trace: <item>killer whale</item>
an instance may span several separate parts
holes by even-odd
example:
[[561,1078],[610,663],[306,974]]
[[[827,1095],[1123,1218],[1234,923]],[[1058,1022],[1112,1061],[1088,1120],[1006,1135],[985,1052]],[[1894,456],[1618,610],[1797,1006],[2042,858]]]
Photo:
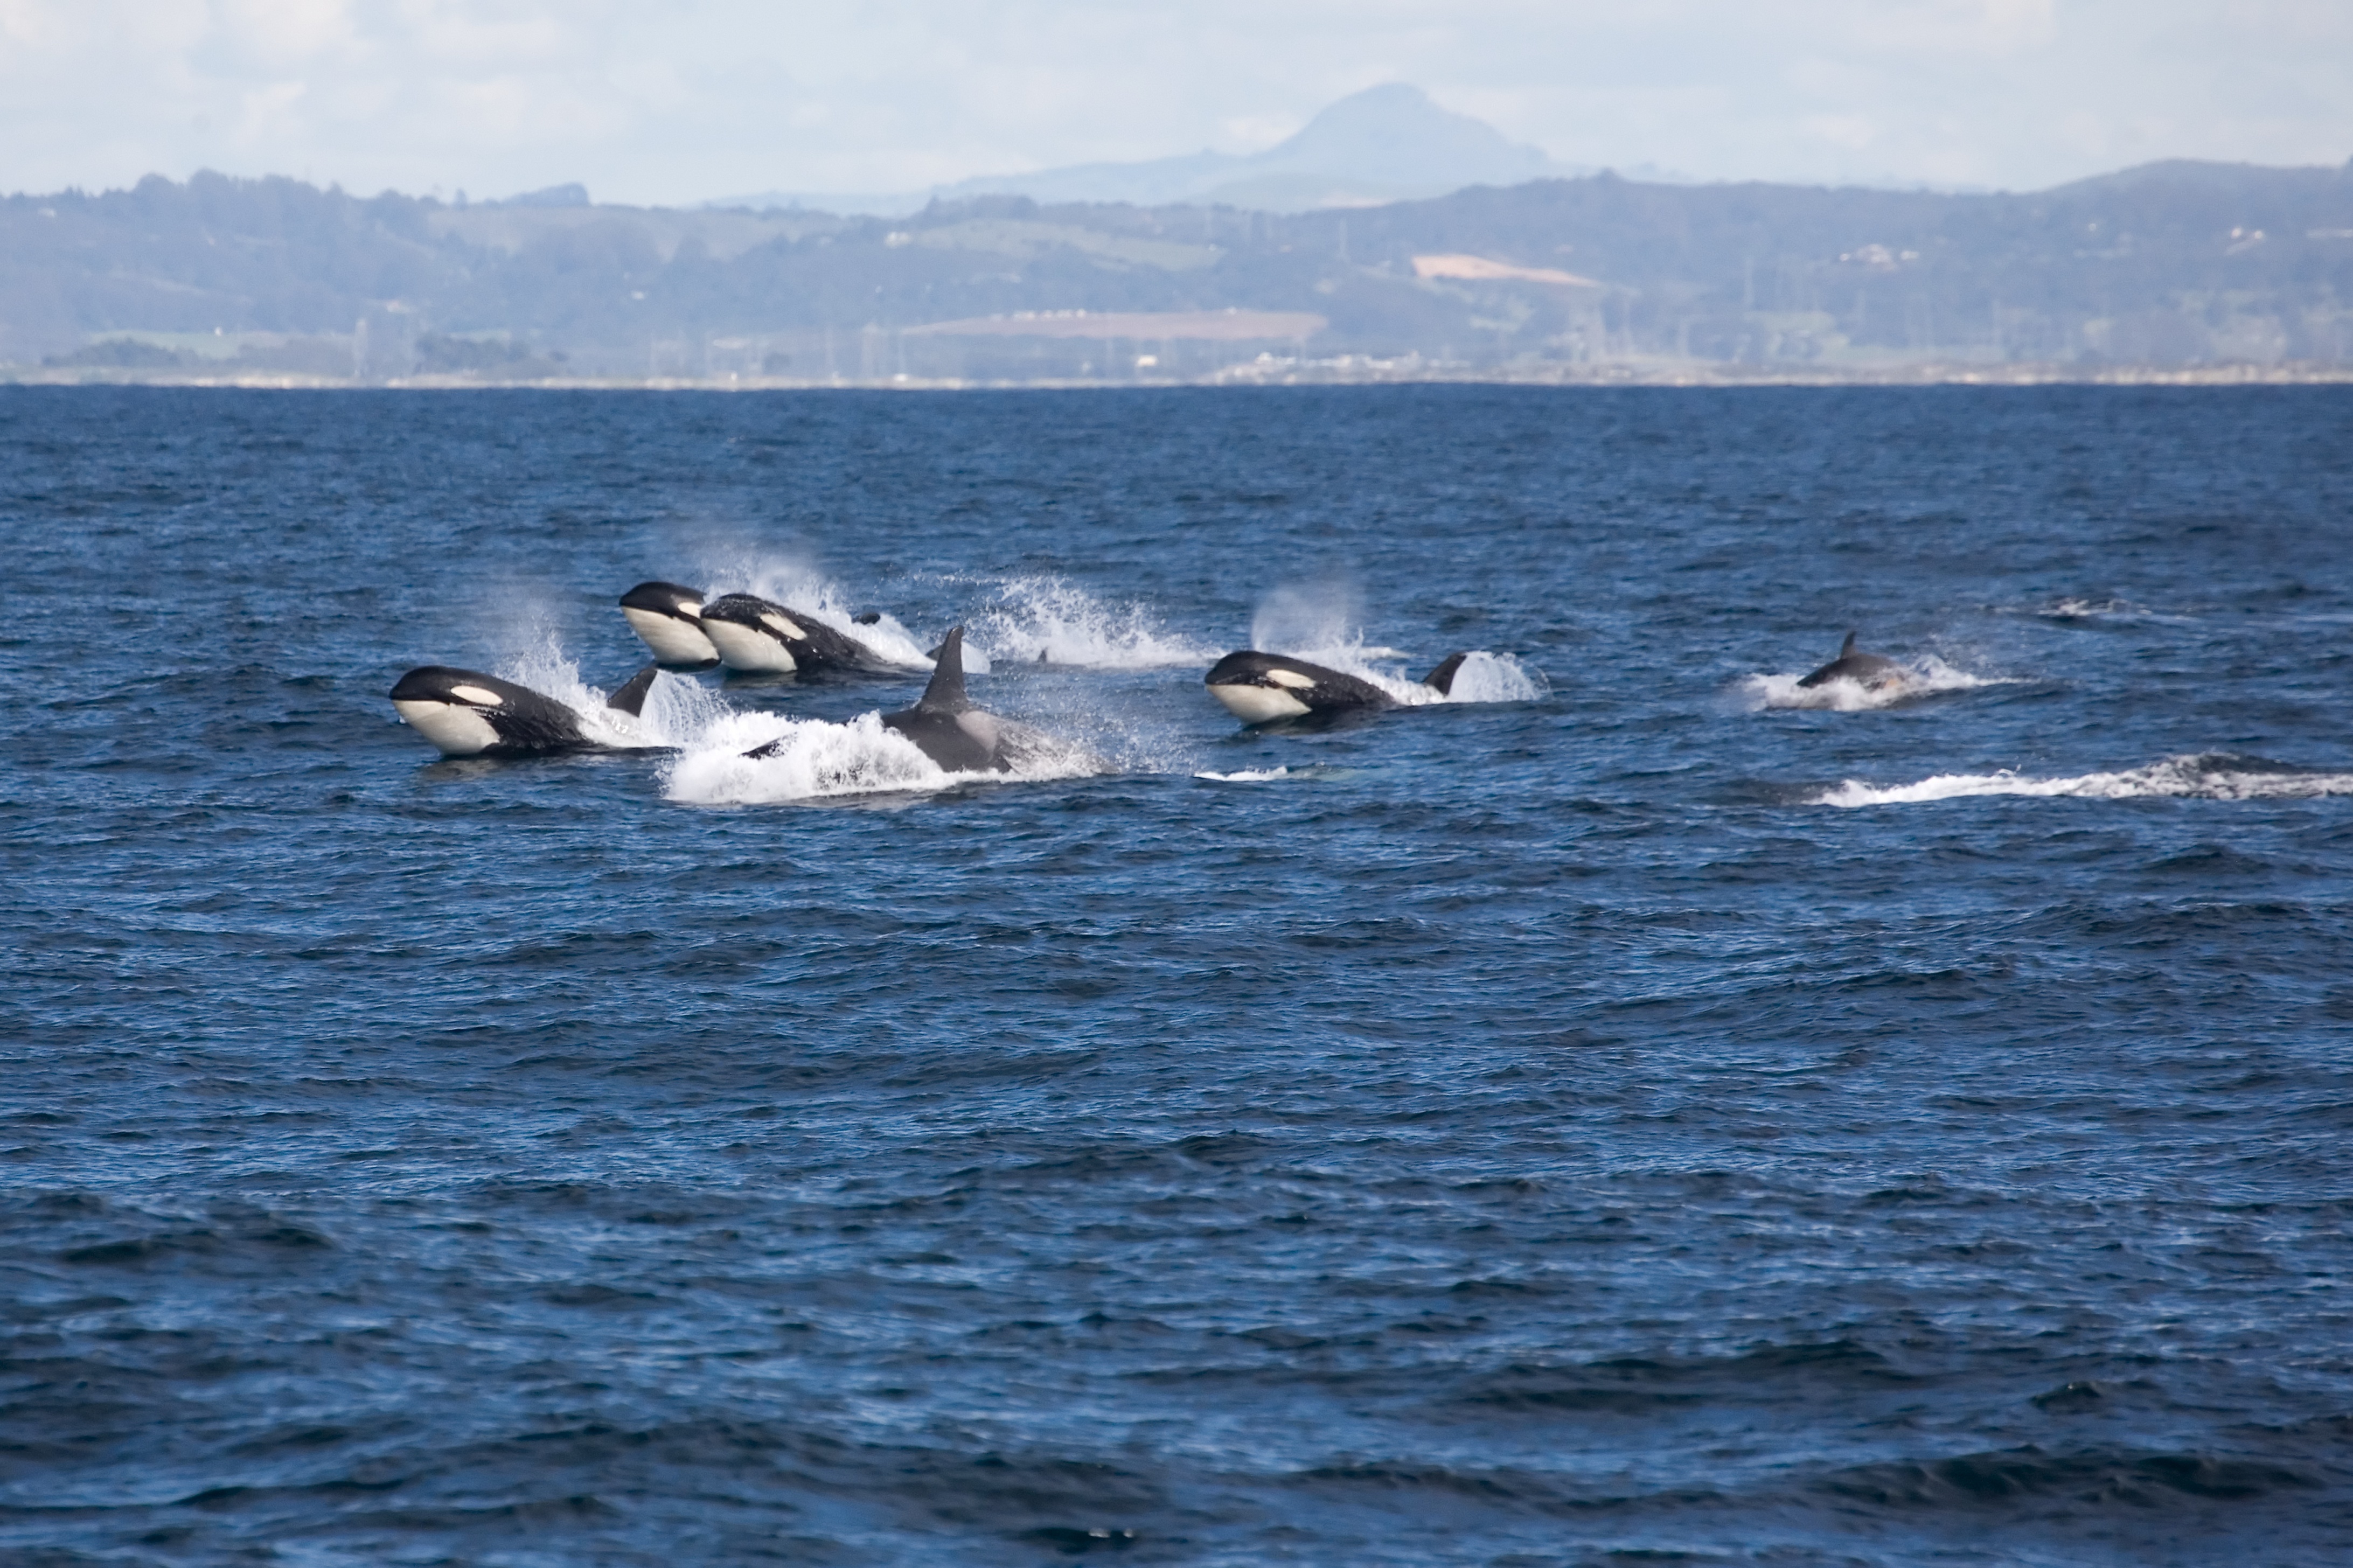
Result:
[[706,602],[700,610],[700,628],[714,647],[716,658],[731,670],[747,673],[782,674],[821,670],[881,671],[892,668],[867,646],[808,615],[752,594],[730,594]]
[[[1369,680],[1287,656],[1246,649],[1229,653],[1213,666],[1203,679],[1210,693],[1246,724],[1255,725],[1307,716],[1380,710],[1396,705],[1396,698]],[[1466,650],[1451,654],[1423,678],[1422,683],[1446,695],[1468,655]]]
[[[1035,730],[977,708],[966,694],[962,661],[963,626],[951,628],[940,644],[935,668],[921,698],[913,707],[881,716],[881,725],[911,741],[936,765],[949,773],[1008,772],[1044,740]],[[781,737],[742,753],[757,760],[780,754],[788,742]]]
[[1816,688],[1839,679],[1852,680],[1867,688],[1878,688],[1903,681],[1906,673],[1901,666],[1885,657],[1856,651],[1857,632],[1851,630],[1846,636],[1837,658],[1800,679],[1797,684],[1801,688]]
[[[427,666],[411,669],[393,687],[389,697],[398,715],[448,757],[515,758],[616,749],[586,734],[575,710],[555,700],[501,678],[455,667]],[[607,707],[638,718],[659,667],[649,663],[607,699]]]
[[701,622],[705,595],[702,591],[670,582],[648,581],[632,587],[618,601],[624,617],[652,653],[658,666],[684,671],[709,668],[719,663],[719,655]]
[[967,697],[962,664],[963,626],[959,625],[948,632],[939,646],[934,671],[922,696],[913,707],[882,717],[883,725],[911,740],[935,763],[948,772],[1008,771],[1012,763],[1007,753],[1008,742],[1018,742],[1020,729],[973,705]]

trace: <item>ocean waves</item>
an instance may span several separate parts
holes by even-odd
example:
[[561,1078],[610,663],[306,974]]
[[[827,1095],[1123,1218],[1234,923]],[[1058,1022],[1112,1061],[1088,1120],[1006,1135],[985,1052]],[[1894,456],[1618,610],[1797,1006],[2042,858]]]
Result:
[[[1104,396],[349,395],[0,388],[12,658],[0,661],[0,1560],[37,1563],[2335,1563],[2353,1497],[2340,1290],[2353,1237],[2353,795],[2337,630],[2353,616],[2353,463],[2340,391],[1398,388]],[[645,658],[612,596],[649,577],[754,590],[892,643],[882,667],[784,679],[659,675],[633,720],[603,704]],[[429,657],[554,694],[609,752],[441,762],[386,710],[392,681]],[[1003,773],[947,773],[881,722],[923,691],[941,633],[964,622],[978,706],[1047,740]],[[1379,679],[1396,711],[1247,729],[1202,684],[1210,660],[1253,642]],[[1789,675],[1859,624],[1932,691],[1808,712]],[[1459,648],[1458,698],[1411,689]]]

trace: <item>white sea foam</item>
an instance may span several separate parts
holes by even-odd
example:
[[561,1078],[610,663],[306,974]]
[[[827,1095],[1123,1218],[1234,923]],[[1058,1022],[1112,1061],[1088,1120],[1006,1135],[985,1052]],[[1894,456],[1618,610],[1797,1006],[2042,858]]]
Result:
[[2142,607],[2120,597],[2094,601],[2080,597],[2070,596],[2062,598],[2035,613],[2048,617],[2063,619],[2083,619],[2111,616],[2137,616],[2146,614]]
[[977,644],[999,660],[1027,664],[1039,661],[1104,668],[1134,669],[1208,664],[1219,652],[1165,630],[1145,605],[1134,600],[1115,608],[1060,577],[1039,575],[1006,579],[993,584],[997,603],[972,615],[967,621],[967,650]]
[[[946,787],[953,780],[911,742],[881,725],[879,714],[864,714],[843,724],[771,713],[741,711],[713,724],[664,770],[665,796],[675,802],[706,805],[762,804],[892,791],[923,792]],[[772,742],[780,742],[773,754],[755,758],[744,753]]]
[[[1006,751],[1015,765],[1006,773],[954,773],[942,769],[910,741],[883,726],[878,713],[867,713],[843,723],[759,712],[732,713],[705,731],[663,772],[666,798],[693,805],[762,805],[888,793],[931,793],[974,782],[1031,782],[1081,776],[1105,770],[1104,761],[1090,749],[1018,726]],[[754,758],[744,752],[777,742],[772,753]]]
[[1841,678],[1812,687],[1800,686],[1801,674],[1757,673],[1745,678],[1739,685],[1752,710],[1823,710],[1841,711],[1875,710],[1951,692],[2018,683],[2016,678],[1977,676],[1957,668],[1931,654],[1907,663],[1899,663],[1896,678],[1873,685]]
[[1286,764],[1265,769],[1242,770],[1228,773],[1207,771],[1197,772],[1193,776],[1198,779],[1224,783],[1263,783],[1293,776],[1293,771]]
[[2331,773],[2290,769],[2224,753],[2176,755],[2139,768],[2058,778],[2032,778],[2007,771],[1983,774],[1943,774],[1911,784],[1879,788],[1852,779],[1820,796],[1813,804],[1849,807],[1920,803],[1966,797],[2000,795],[2116,800],[2145,797],[2200,798],[2216,800],[2295,799],[2353,795],[2353,773]]

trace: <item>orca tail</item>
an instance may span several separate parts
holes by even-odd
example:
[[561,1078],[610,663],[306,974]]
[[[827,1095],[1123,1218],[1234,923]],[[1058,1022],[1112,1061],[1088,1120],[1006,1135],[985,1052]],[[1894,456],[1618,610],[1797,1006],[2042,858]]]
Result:
[[1846,636],[1841,646],[1839,656],[1841,659],[1853,654],[1858,635],[1856,631],[1851,630]]
[[1459,650],[1449,655],[1422,679],[1421,684],[1438,690],[1441,694],[1450,695],[1452,683],[1468,657],[1468,650]]
[[632,717],[639,717],[645,701],[659,668],[657,663],[649,663],[607,698],[606,706]]
[[921,710],[950,713],[965,712],[971,707],[965,689],[961,651],[965,628],[960,625],[948,631],[933,655],[936,661],[933,676],[916,707]]

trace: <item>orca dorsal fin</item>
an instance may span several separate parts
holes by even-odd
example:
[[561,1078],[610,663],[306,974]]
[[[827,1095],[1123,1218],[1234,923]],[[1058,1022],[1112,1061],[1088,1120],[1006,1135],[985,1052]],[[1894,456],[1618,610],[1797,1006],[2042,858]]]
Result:
[[916,707],[921,710],[960,714],[972,707],[966,695],[961,653],[964,629],[960,625],[949,630],[934,651],[935,669]]
[[1842,658],[1853,654],[1858,635],[1856,631],[1851,630],[1845,637],[1841,648],[1839,657]]
[[606,706],[633,717],[639,717],[645,701],[659,668],[658,663],[648,663],[607,699]]
[[1449,696],[1453,680],[1469,656],[1467,649],[1451,653],[1423,678],[1422,684]]

